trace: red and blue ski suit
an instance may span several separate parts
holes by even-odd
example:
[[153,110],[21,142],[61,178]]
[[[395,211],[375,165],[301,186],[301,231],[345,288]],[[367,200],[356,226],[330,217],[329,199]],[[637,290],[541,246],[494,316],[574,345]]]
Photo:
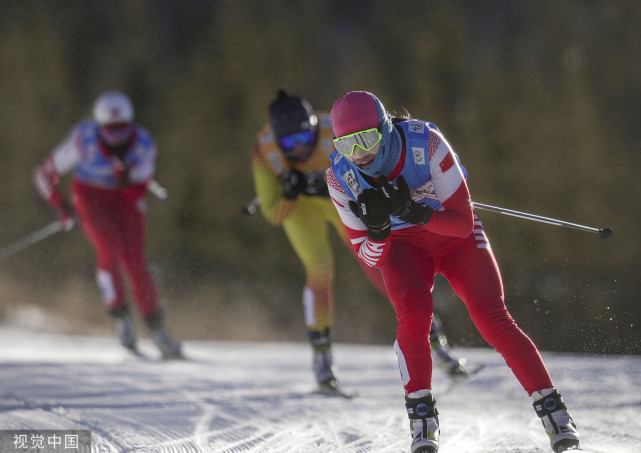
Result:
[[34,182],[39,192],[56,209],[64,198],[59,187],[59,177],[73,170],[72,193],[72,203],[80,219],[81,226],[94,247],[97,261],[96,278],[108,310],[114,312],[126,306],[125,288],[121,271],[125,272],[129,279],[140,313],[146,317],[159,314],[159,303],[156,287],[145,261],[145,200],[146,188],[155,171],[156,147],[151,135],[141,126],[134,124],[134,132],[127,144],[125,154],[120,159],[105,148],[98,135],[98,125],[93,121],[85,121],[76,125],[66,139],[53,150],[34,172]]
[[536,347],[524,332],[519,329],[505,306],[502,282],[499,270],[481,223],[473,209],[467,185],[456,156],[435,125],[423,121],[409,120],[396,123],[394,127],[399,131],[403,147],[398,164],[387,178],[393,185],[398,175],[403,175],[411,190],[413,200],[429,206],[434,210],[428,223],[423,226],[413,225],[391,216],[392,232],[384,241],[374,241],[368,237],[366,225],[350,210],[349,201],[355,200],[363,190],[376,187],[377,181],[359,171],[358,167],[336,151],[330,157],[332,165],[328,175],[329,191],[358,256],[369,265],[380,268],[387,291],[395,307],[398,322],[395,349],[406,394],[432,387],[432,363],[429,336],[433,307],[432,292],[435,274],[443,275],[466,306],[475,325],[484,339],[500,353],[528,394],[554,386]]

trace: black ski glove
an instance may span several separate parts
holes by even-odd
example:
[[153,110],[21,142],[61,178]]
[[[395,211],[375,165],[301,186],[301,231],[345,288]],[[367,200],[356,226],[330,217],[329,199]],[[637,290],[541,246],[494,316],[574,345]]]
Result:
[[365,189],[358,197],[358,202],[349,201],[349,206],[353,213],[362,220],[367,227],[368,237],[373,240],[378,242],[383,241],[390,235],[391,229],[390,211],[389,200],[375,189]]
[[327,184],[325,178],[325,173],[322,171],[315,172],[309,172],[304,175],[306,183],[306,186],[304,192],[306,195],[317,196],[329,197],[329,193]]
[[380,177],[378,183],[378,190],[383,196],[389,200],[390,209],[390,213],[403,221],[416,225],[423,225],[427,224],[431,217],[433,210],[428,206],[415,202],[411,197],[410,190],[402,174],[397,180],[397,187],[391,186],[384,176]]
[[305,176],[299,171],[294,169],[290,169],[282,173],[280,177],[281,184],[283,185],[283,196],[287,199],[293,199],[297,198],[300,193],[305,191],[307,185]]

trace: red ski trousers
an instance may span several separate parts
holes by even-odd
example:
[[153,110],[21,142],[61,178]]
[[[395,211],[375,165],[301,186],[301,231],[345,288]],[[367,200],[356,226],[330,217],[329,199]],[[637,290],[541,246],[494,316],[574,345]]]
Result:
[[381,268],[388,293],[395,307],[398,321],[396,349],[402,378],[406,393],[432,388],[432,361],[429,337],[433,308],[432,292],[435,274],[442,274],[449,282],[456,294],[466,305],[472,320],[483,338],[500,353],[528,394],[553,386],[550,376],[535,345],[516,324],[505,306],[502,282],[499,270],[479,221],[476,230],[467,239],[448,237],[430,232],[420,227],[392,231],[390,252]]
[[125,288],[121,271],[127,275],[140,313],[144,316],[156,314],[159,309],[159,305],[156,287],[145,260],[145,218],[141,208],[143,200],[136,201],[123,197],[120,190],[96,188],[75,182],[73,188],[73,197],[74,205],[80,217],[82,228],[94,247],[97,261],[97,281],[108,309],[112,310],[124,307],[126,303]]

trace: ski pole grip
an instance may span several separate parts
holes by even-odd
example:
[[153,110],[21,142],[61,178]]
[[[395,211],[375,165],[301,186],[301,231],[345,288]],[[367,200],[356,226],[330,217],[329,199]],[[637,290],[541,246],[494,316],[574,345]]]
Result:
[[258,197],[256,197],[249,202],[245,205],[241,206],[241,213],[245,215],[254,215],[257,211],[260,205],[260,201]]

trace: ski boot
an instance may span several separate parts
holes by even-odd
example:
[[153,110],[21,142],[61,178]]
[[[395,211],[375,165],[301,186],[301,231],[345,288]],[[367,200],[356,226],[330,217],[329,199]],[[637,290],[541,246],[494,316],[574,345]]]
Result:
[[337,378],[337,369],[333,362],[329,329],[319,331],[308,330],[308,337],[313,349],[313,362],[312,367],[321,393],[333,394],[338,391]]
[[407,412],[410,420],[410,432],[412,436],[411,453],[437,453],[439,448],[439,442],[440,432],[438,416],[438,412],[435,407],[435,401],[430,390],[420,390],[405,396]]
[[152,341],[160,351],[161,355],[164,360],[179,359],[183,359],[184,357],[181,350],[181,344],[171,336],[164,326],[162,320],[162,314],[158,313],[146,317],[145,321],[149,329],[150,337]]
[[121,345],[133,353],[138,353],[136,336],[134,323],[130,315],[127,307],[124,306],[119,308],[111,310],[109,313],[114,320],[115,328],[117,336]]
[[579,438],[576,426],[568,412],[559,392],[554,388],[533,392],[532,397],[534,400],[533,406],[538,416],[541,420],[545,430],[550,440],[550,444],[554,452],[561,452],[575,450],[580,450]]

